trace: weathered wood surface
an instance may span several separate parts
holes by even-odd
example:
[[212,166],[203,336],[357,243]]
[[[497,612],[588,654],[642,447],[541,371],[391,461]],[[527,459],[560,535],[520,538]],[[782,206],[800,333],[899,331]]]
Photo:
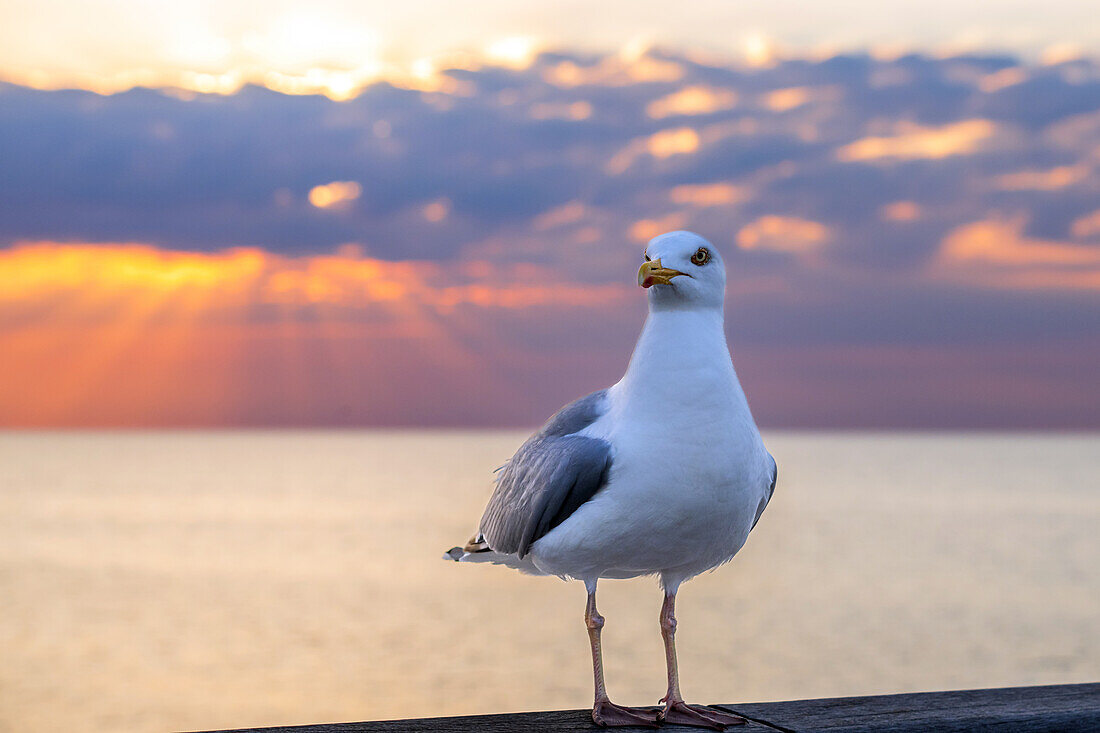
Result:
[[1052,732],[1085,732],[1100,733],[1100,683],[958,691],[736,705],[729,707],[743,716],[765,722],[773,728],[785,731],[826,731],[833,733],[862,731],[915,732],[1009,731],[1025,733]]
[[[734,733],[797,732],[855,733],[861,731],[881,731],[889,733],[935,733],[988,731],[1020,733],[1100,733],[1100,683],[923,693],[776,702],[721,705],[714,706],[747,717],[749,724],[728,729]],[[241,730],[233,733],[407,733],[425,731],[444,733],[566,732],[600,730],[592,724],[588,710],[575,710],[351,723],[342,723]],[[668,730],[703,730],[678,726],[662,726]],[[644,728],[619,728],[624,732],[653,730]]]

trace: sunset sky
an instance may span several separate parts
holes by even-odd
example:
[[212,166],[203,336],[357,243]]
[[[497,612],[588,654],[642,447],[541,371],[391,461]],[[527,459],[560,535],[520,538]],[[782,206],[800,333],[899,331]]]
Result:
[[559,3],[280,3],[200,2],[177,6],[120,1],[0,6],[0,391],[0,426],[483,426],[536,424],[560,404],[621,376],[646,308],[634,277],[646,239],[673,228],[697,230],[723,251],[730,269],[726,323],[734,359],[760,422],[769,427],[1100,428],[1100,60],[1100,30],[1084,3],[838,3],[689,2],[669,18],[666,5]]
[[288,90],[312,88],[342,97],[377,77],[428,77],[435,68],[486,61],[524,63],[539,49],[560,48],[601,53],[657,43],[719,60],[762,59],[776,52],[820,56],[855,50],[894,54],[910,50],[950,53],[979,50],[1019,53],[1037,59],[1088,53],[1100,46],[1100,24],[1095,23],[1095,4],[1089,0],[1051,0],[1042,4],[1025,0],[842,0],[831,2],[796,0],[690,0],[674,3],[631,0],[558,1],[479,0],[459,3],[443,1],[320,0],[308,3],[285,0],[194,0],[172,3],[143,0],[38,0],[33,3],[0,3],[0,70],[7,80],[34,86],[77,86],[107,91],[139,84],[224,91],[246,81]]

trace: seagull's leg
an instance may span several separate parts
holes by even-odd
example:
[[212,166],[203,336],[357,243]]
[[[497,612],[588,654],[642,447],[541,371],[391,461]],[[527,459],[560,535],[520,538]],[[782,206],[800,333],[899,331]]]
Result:
[[657,727],[656,711],[631,708],[617,705],[610,701],[606,691],[603,670],[602,652],[600,638],[605,619],[596,611],[595,590],[596,581],[591,581],[588,585],[588,597],[585,616],[592,652],[595,689],[595,698],[592,714],[593,721],[599,726],[634,726]]
[[676,589],[666,590],[660,616],[660,622],[665,649],[668,678],[668,689],[665,697],[660,700],[665,706],[658,716],[661,723],[667,723],[724,730],[728,726],[745,724],[745,719],[701,706],[689,706],[684,702],[679,686],[677,661],[675,647],[675,632],[677,624],[674,611]]

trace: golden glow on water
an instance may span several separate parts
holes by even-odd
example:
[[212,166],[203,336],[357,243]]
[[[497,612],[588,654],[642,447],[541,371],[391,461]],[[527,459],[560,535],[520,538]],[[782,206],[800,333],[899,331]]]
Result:
[[[526,437],[526,433],[269,432],[161,433],[0,433],[0,631],[6,664],[0,666],[0,719],[19,732],[184,730],[576,707],[590,704],[591,680],[581,585],[524,576],[503,568],[444,563],[442,551],[469,537],[490,489],[491,473]],[[781,465],[778,491],[743,551],[730,565],[685,584],[680,596],[678,642],[684,691],[694,701],[724,702],[1094,680],[1100,675],[1099,496],[1092,489],[1100,468],[1100,438],[1094,436],[827,435],[768,433],[764,438]],[[654,580],[601,583],[607,677],[612,698],[627,704],[653,704],[663,691],[663,659],[657,619],[661,599]]]

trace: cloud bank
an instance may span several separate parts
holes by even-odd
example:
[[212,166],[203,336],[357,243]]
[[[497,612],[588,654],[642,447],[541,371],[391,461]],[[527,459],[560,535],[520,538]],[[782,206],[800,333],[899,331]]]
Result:
[[1086,60],[1028,66],[1008,57],[842,56],[748,68],[705,64],[682,55],[654,51],[634,56],[543,53],[524,66],[445,71],[432,93],[377,83],[346,102],[250,87],[226,96],[141,88],[113,95],[0,86],[0,325],[10,378],[0,390],[0,422],[11,425],[277,424],[478,425],[535,423],[569,398],[617,379],[644,313],[644,299],[630,284],[645,240],[673,228],[702,232],[726,253],[731,271],[727,323],[736,361],[763,424],[793,426],[1099,426],[1100,395],[1092,375],[1100,348],[1100,64]]

